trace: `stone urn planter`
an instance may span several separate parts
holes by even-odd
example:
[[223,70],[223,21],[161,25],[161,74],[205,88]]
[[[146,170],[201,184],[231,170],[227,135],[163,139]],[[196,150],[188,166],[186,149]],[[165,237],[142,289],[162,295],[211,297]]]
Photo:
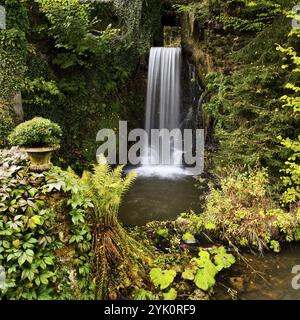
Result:
[[40,172],[48,170],[52,167],[51,158],[53,151],[57,150],[61,147],[58,145],[54,146],[44,147],[36,147],[34,148],[24,147],[19,150],[27,152],[28,155],[30,160],[30,170],[34,172]]
[[41,172],[52,168],[51,159],[52,152],[60,148],[60,143],[62,135],[62,131],[59,125],[51,121],[51,120],[40,117],[36,117],[32,119],[22,123],[13,129],[8,138],[8,140],[12,146],[18,146],[21,151],[27,152],[30,160],[30,170],[36,172]]

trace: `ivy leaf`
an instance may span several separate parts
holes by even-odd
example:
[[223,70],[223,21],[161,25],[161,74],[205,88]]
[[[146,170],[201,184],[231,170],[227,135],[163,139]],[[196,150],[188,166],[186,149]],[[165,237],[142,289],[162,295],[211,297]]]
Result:
[[48,187],[48,191],[50,192],[54,190],[54,189],[58,191],[61,191],[61,189],[64,185],[65,187],[65,182],[63,181],[57,181],[59,182],[49,184]]
[[177,291],[173,288],[171,288],[167,293],[163,293],[163,299],[166,300],[175,300],[177,296]]
[[33,262],[34,253],[33,250],[29,249],[26,250],[26,251],[22,253],[18,259],[18,263],[21,267],[27,260],[30,264]]
[[39,191],[38,190],[37,188],[33,188],[33,187],[28,190],[28,191],[32,198],[33,196],[34,198],[35,194]]
[[44,262],[48,265],[53,265],[54,264],[53,259],[55,257],[52,257],[48,256],[44,258]]
[[36,277],[35,279],[35,283],[39,286],[41,282],[40,279],[40,277]]
[[152,268],[150,272],[150,277],[155,287],[158,287],[159,286],[161,290],[165,289],[166,288],[173,282],[176,275],[176,271],[172,270],[163,270],[160,268]]
[[20,244],[21,243],[19,239],[17,239],[12,242],[12,243],[15,248],[19,248]]
[[34,277],[34,271],[31,269],[24,269],[21,276],[21,279],[26,279],[26,278],[30,280],[28,281],[33,281]]
[[31,200],[33,199],[27,199],[27,203],[30,207],[35,208],[35,205],[33,201]]
[[41,225],[42,224],[41,219],[42,218],[38,215],[35,215],[29,219],[27,225],[28,223],[28,227],[31,229],[34,229],[37,225]]
[[24,264],[27,258],[25,251],[24,253],[22,253],[18,260],[18,264],[21,266]]

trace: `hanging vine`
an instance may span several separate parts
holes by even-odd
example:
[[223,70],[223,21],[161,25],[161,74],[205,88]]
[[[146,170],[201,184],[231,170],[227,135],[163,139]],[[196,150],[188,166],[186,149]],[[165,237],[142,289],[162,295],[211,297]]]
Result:
[[125,31],[124,36],[128,39],[130,44],[135,46],[140,54],[148,52],[152,44],[152,38],[154,34],[160,26],[161,0],[132,0],[129,7],[128,1],[124,0],[114,0],[114,8],[116,13],[120,20],[125,26]]

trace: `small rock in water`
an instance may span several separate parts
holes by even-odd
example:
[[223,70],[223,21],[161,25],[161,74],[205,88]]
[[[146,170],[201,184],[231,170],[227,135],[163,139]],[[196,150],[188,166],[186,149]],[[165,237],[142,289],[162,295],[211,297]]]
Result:
[[241,277],[233,277],[229,278],[230,285],[235,289],[240,292],[243,292],[245,290],[244,285],[244,279]]

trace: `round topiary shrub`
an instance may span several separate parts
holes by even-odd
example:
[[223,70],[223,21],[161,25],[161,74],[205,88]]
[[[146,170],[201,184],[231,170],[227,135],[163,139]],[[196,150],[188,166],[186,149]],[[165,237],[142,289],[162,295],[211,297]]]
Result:
[[0,147],[6,147],[8,143],[8,136],[9,134],[13,129],[15,125],[11,111],[6,107],[4,107],[0,106]]
[[13,145],[25,147],[37,147],[54,146],[59,144],[61,140],[62,131],[59,125],[47,119],[40,117],[36,117],[32,119],[21,124],[17,126],[9,136],[9,142]]

